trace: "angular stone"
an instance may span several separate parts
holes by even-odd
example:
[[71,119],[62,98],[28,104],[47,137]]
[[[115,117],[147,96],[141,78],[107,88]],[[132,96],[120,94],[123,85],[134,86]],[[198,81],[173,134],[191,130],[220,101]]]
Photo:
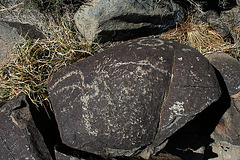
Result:
[[233,145],[226,142],[216,142],[211,145],[211,146],[214,152],[218,154],[218,156],[214,158],[208,159],[211,160],[239,160],[240,154],[240,146]]
[[221,91],[213,68],[206,58],[192,48],[172,41],[146,37],[133,40],[119,45],[62,69],[53,75],[48,86],[50,97],[55,113],[63,143],[71,147],[98,154],[116,156],[128,156],[145,149],[144,155],[154,154],[160,150],[159,146],[171,135],[189,121],[197,114],[202,111],[219,98]]
[[231,107],[228,110],[223,116],[215,130],[212,136],[213,136],[215,140],[220,141],[225,141],[228,143],[235,145],[240,145],[240,63],[235,59],[228,55],[223,53],[219,54],[215,53],[208,57],[209,61],[220,71],[223,77],[228,89],[228,91],[232,99],[231,103]]
[[6,22],[0,22],[0,66],[5,64],[7,61],[6,56],[7,58],[8,53],[15,43],[20,43],[24,42],[24,38],[18,34],[17,29],[15,28],[10,27]]
[[35,125],[34,121],[33,121],[29,107],[28,100],[25,94],[20,94],[20,95],[0,108],[0,121],[1,119],[0,128],[0,142],[1,146],[0,153],[0,158],[5,160],[16,159],[31,159],[40,160],[44,159],[49,160],[53,160],[50,154],[42,136]]
[[141,37],[158,33],[173,25],[178,21],[182,21],[185,16],[184,13],[184,9],[179,5],[170,0],[161,1],[129,0],[116,0],[112,1],[106,0],[93,0],[80,7],[74,18],[77,27],[80,33],[88,40],[92,41],[100,39],[103,42],[111,40],[121,40],[139,37]]

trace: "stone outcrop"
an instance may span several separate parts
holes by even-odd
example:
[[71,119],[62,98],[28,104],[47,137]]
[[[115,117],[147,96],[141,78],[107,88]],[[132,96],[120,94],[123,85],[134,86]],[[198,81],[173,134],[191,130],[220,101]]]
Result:
[[88,40],[92,41],[100,39],[102,43],[103,42],[111,40],[121,40],[139,37],[141,37],[158,33],[164,30],[170,26],[175,25],[176,22],[181,21],[185,17],[184,13],[184,9],[179,5],[170,0],[161,1],[129,0],[116,0],[112,1],[106,0],[93,0],[81,6],[77,12],[74,17],[76,25],[80,33]]
[[151,38],[141,38],[127,42],[81,61],[65,68],[54,74],[48,86],[49,91],[63,143],[71,147],[98,154],[105,155],[109,154],[114,156],[123,155],[129,156],[143,150],[141,156],[147,158],[147,155],[157,153],[161,148],[161,144],[171,135],[201,112],[220,97],[221,90],[214,70],[207,60],[198,52],[192,48],[172,41],[158,39],[149,37]]

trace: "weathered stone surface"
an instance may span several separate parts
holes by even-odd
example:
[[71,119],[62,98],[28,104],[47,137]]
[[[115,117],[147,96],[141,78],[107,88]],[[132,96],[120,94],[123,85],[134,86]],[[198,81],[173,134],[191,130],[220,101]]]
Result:
[[219,98],[221,91],[214,70],[207,60],[198,52],[192,48],[172,41],[153,38],[139,38],[114,47],[65,68],[54,74],[51,81],[49,83],[48,88],[58,124],[63,143],[74,148],[83,150],[98,154],[123,155],[131,155],[136,152],[145,148],[145,157],[160,150],[159,146],[172,134],[193,118],[197,114],[203,110]]
[[0,66],[7,62],[4,60],[8,54],[9,51],[15,43],[19,42],[20,43],[24,41],[24,38],[18,34],[17,29],[15,28],[10,27],[6,22],[0,22]]
[[240,27],[240,6],[237,6],[231,9],[232,10],[222,11],[220,15],[220,16],[222,20],[227,26],[230,31],[232,36],[234,39],[234,41],[236,44],[239,43],[239,32],[237,32],[238,28],[239,25]]
[[228,37],[229,35],[230,37],[230,32],[226,24],[221,20],[220,16],[216,11],[210,10],[211,11],[207,11],[202,17],[203,21],[207,22],[218,34],[224,38]]
[[1,1],[0,7],[1,11],[0,17],[0,21],[16,22],[21,23],[34,25],[39,27],[40,28],[44,28],[48,27],[44,21],[46,19],[42,13],[36,9],[34,9],[32,5],[33,3],[23,0],[4,0],[6,1]]
[[231,106],[228,110],[223,116],[216,128],[212,136],[213,136],[215,140],[220,141],[225,141],[228,143],[235,145],[240,145],[240,92],[240,63],[235,59],[226,54],[222,53],[224,54],[213,54],[209,57],[208,58],[209,60],[221,73],[227,86],[229,93],[232,99]]
[[31,115],[26,95],[20,94],[18,97],[6,104],[0,108],[0,121],[1,119],[0,128],[0,142],[1,146],[0,151],[0,155],[1,159],[7,160],[18,159],[31,159],[40,160],[44,159],[48,160],[52,160],[51,156],[46,145],[45,146],[44,140],[40,133],[36,127]]
[[216,142],[211,145],[211,146],[214,152],[218,154],[219,155],[215,158],[211,158],[208,160],[239,160],[240,158],[240,146],[233,145],[229,143],[225,142]]
[[150,35],[158,33],[163,30],[170,26],[175,25],[175,22],[180,21],[185,17],[184,13],[184,9],[179,5],[170,0],[161,1],[129,0],[116,0],[112,1],[106,0],[93,0],[80,7],[80,8],[74,17],[76,25],[81,34],[85,36],[85,38],[91,41],[101,39],[101,41],[116,40],[122,40],[137,37]]
[[234,95],[238,93],[240,90],[240,63],[235,59],[228,55],[224,53],[214,53],[216,54],[211,54],[208,58],[211,64],[219,70],[223,77],[227,86],[228,90],[230,95]]
[[12,57],[6,58],[10,50],[11,51],[13,52],[12,47],[17,43],[21,44],[22,43],[24,42],[24,39],[36,39],[40,38],[41,39],[46,37],[40,32],[36,29],[36,27],[26,24],[23,24],[15,22],[8,22],[0,21],[0,66],[3,65],[9,61]]

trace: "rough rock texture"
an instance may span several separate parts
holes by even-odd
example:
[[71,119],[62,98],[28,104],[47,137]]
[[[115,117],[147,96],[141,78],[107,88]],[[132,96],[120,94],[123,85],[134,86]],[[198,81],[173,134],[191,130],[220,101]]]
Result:
[[233,38],[235,43],[239,43],[240,42],[239,39],[239,33],[238,28],[240,25],[240,5],[236,7],[235,7],[230,10],[225,11],[221,12],[220,16],[222,20],[229,29]]
[[8,53],[15,43],[20,43],[20,44],[24,42],[24,39],[36,39],[40,38],[41,39],[46,37],[33,26],[28,24],[24,24],[15,22],[8,22],[0,21],[0,64],[3,64],[7,61],[5,60],[3,61],[8,54]]
[[240,146],[233,145],[223,141],[221,142],[216,142],[211,145],[212,149],[214,150],[212,151],[218,154],[219,155],[215,158],[208,159],[210,160],[240,160]]
[[229,93],[232,99],[231,106],[228,110],[223,116],[215,130],[212,136],[213,136],[215,140],[220,141],[225,141],[230,144],[236,145],[240,146],[240,63],[235,59],[226,54],[222,53],[224,54],[213,54],[209,57],[208,58],[209,60],[221,73],[227,86]]
[[215,11],[212,10],[208,11],[202,16],[203,21],[207,22],[218,34],[224,38],[228,37],[229,35],[230,37],[230,32],[226,24],[224,23],[223,22],[221,18],[220,19],[220,15]]
[[30,159],[41,160],[43,159],[48,160],[52,160],[50,153],[47,147],[44,142],[44,140],[42,136],[35,125],[35,124],[31,115],[30,109],[28,104],[29,100],[27,98],[25,94],[20,94],[18,97],[6,104],[0,108],[0,145],[1,143],[0,152],[0,159],[4,160],[21,159]]
[[[1,11],[0,17],[0,21],[17,22],[27,24],[35,25],[41,28],[42,27],[48,27],[45,23],[44,21],[45,19],[44,15],[40,13],[41,12],[35,9],[31,6],[32,4],[31,2],[27,2],[26,0],[4,0],[5,1],[1,1],[0,7]],[[24,1],[26,1],[25,4]]]
[[8,54],[9,51],[13,45],[17,42],[21,43],[22,42],[24,41],[24,38],[18,34],[17,29],[15,28],[10,27],[6,22],[0,22],[0,65],[4,65],[2,64],[6,63],[6,60],[3,61],[3,59],[5,59]]
[[116,0],[112,1],[106,0],[93,0],[80,7],[80,8],[74,17],[76,25],[81,34],[91,41],[100,39],[104,42],[110,40],[122,40],[137,37],[155,34],[175,24],[175,22],[180,21],[185,17],[184,13],[184,9],[180,6],[172,1],[168,0],[163,1],[127,0]]
[[161,149],[158,146],[164,142],[168,137],[190,120],[197,114],[219,98],[221,91],[213,68],[203,56],[195,50],[187,46],[171,41],[152,38],[142,38],[127,42],[67,67],[54,74],[51,81],[49,83],[48,88],[58,124],[63,143],[74,148],[83,150],[99,154],[122,155],[131,155],[139,150],[147,148],[143,153],[145,158],[151,153],[155,153]]

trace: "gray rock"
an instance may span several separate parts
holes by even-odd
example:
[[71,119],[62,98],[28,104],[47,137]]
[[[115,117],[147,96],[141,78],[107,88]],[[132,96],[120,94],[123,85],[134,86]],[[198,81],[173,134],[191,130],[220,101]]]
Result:
[[34,9],[31,2],[23,0],[3,0],[5,1],[1,1],[0,7],[1,11],[0,17],[0,21],[16,22],[26,24],[34,25],[39,27],[40,28],[45,28],[49,27],[45,22],[46,19],[42,13],[36,9]]
[[175,24],[175,22],[180,21],[185,17],[183,8],[170,0],[161,1],[129,0],[116,0],[112,1],[106,0],[93,0],[80,7],[74,18],[77,27],[81,34],[88,40],[92,41],[100,39],[104,42],[110,40],[120,40],[129,39],[135,37],[141,37],[158,33],[171,26]]
[[38,38],[42,39],[46,37],[39,31],[38,31],[36,27],[28,24],[24,24],[15,22],[8,22],[0,21],[0,65],[5,65],[3,64],[10,60],[5,57],[9,54],[9,50],[13,52],[12,47],[17,43],[22,44],[20,43],[24,43],[25,39],[38,39]]
[[220,16],[224,24],[227,25],[228,28],[231,33],[232,37],[234,38],[234,42],[239,44],[238,45],[238,47],[240,43],[239,38],[239,32],[236,31],[239,30],[237,27],[240,26],[240,6],[238,6],[231,9],[232,10],[222,11],[220,15]]
[[218,142],[213,143],[211,146],[214,152],[218,154],[218,157],[214,158],[210,158],[209,160],[239,160],[240,154],[240,146],[233,145],[226,142],[222,142],[216,141]]
[[222,53],[224,54],[213,54],[209,57],[208,58],[209,60],[221,73],[227,86],[229,94],[230,94],[232,100],[231,102],[231,106],[223,116],[212,135],[216,141],[224,141],[227,143],[240,146],[240,79],[240,63],[235,59],[226,54]]
[[24,42],[24,38],[18,34],[17,29],[15,28],[10,27],[6,22],[0,22],[0,66],[5,64],[8,60],[6,58],[7,54],[8,56],[9,51],[13,46],[16,42],[20,43]]
[[1,120],[0,127],[0,142],[1,146],[0,151],[0,159],[6,160],[19,159],[29,159],[42,160],[42,159],[49,160],[53,160],[48,149],[44,142],[44,140],[42,136],[35,125],[30,110],[27,97],[23,94],[20,95],[0,108],[0,122]]
[[63,143],[73,148],[103,155],[121,156],[123,155],[127,156],[138,153],[142,151],[141,156],[147,158],[161,149],[161,144],[164,145],[167,138],[189,121],[193,119],[195,115],[202,111],[219,98],[221,91],[214,70],[207,60],[198,52],[192,48],[172,41],[153,38],[140,38],[119,45],[62,69],[53,75],[48,86],[50,97],[55,113]]
[[226,24],[224,23],[223,23],[222,19],[221,19],[219,14],[216,11],[210,10],[206,12],[202,17],[203,21],[207,22],[218,34],[224,38],[228,37],[229,35],[230,37],[230,32]]

